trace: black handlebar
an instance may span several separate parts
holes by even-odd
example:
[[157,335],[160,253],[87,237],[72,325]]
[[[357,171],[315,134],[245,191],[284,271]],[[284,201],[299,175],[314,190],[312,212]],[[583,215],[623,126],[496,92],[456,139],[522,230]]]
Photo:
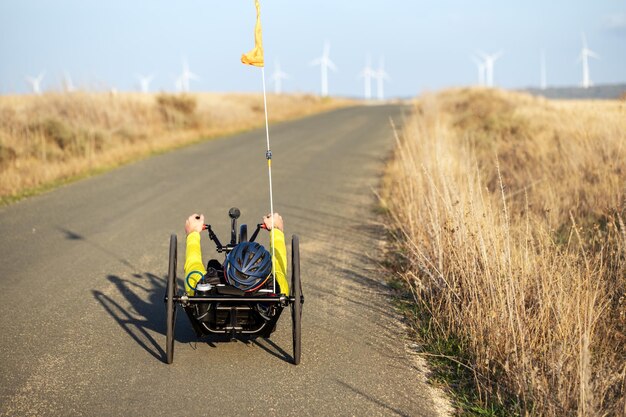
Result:
[[254,242],[260,230],[260,229],[265,228],[264,224],[260,223],[262,224],[257,224],[256,230],[255,230],[253,234],[249,240],[250,242]]
[[210,224],[206,224],[204,228],[208,230],[209,238],[216,244],[217,250],[217,251],[221,253],[224,249],[223,245],[222,245],[217,236],[213,231]]
[[[234,207],[229,210],[229,216],[231,219],[231,241],[225,246],[221,243],[219,239],[212,229],[211,224],[205,224],[203,228],[208,231],[209,237],[215,244],[218,253],[226,252],[227,253],[231,251],[237,244],[236,233],[236,222],[239,217],[241,213],[239,209]],[[259,232],[262,228],[266,229],[265,224],[261,223],[257,225],[256,229],[253,234],[249,240],[250,242],[254,242],[257,237]],[[200,219],[200,216],[196,216],[196,219]]]

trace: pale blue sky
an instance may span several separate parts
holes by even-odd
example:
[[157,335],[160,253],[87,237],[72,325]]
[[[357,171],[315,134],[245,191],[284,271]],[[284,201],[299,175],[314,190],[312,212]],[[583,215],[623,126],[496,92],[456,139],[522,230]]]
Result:
[[[586,32],[589,45],[602,59],[590,61],[591,78],[595,84],[626,82],[626,0],[529,0],[525,1],[451,0],[426,1],[408,0],[317,0],[313,1],[261,0],[268,77],[272,73],[274,60],[279,60],[284,71],[291,77],[283,82],[283,90],[290,92],[319,92],[319,69],[308,64],[321,54],[325,39],[331,43],[331,58],[340,71],[329,75],[330,94],[358,96],[363,94],[363,83],[357,77],[369,52],[376,63],[382,54],[392,81],[385,87],[388,96],[413,96],[423,91],[476,83],[477,71],[469,56],[479,49],[489,53],[501,50],[505,53],[495,66],[495,83],[502,87],[517,88],[539,85],[540,50],[546,48],[548,85],[578,85],[581,81],[581,67],[577,60],[581,47],[581,33]],[[175,77],[180,73],[182,56],[187,56],[191,70],[200,76],[202,80],[190,82],[192,91],[261,91],[259,70],[239,64],[240,55],[253,46],[254,0],[205,1],[195,0],[0,0],[0,94],[27,92],[29,88],[23,76],[36,74],[45,69],[44,90],[59,88],[64,72],[69,73],[75,84],[92,89],[138,90],[135,74],[155,74],[151,89],[173,91]]]

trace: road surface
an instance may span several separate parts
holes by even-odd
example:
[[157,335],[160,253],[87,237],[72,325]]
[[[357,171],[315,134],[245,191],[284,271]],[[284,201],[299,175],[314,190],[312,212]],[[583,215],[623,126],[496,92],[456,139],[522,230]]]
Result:
[[[402,124],[402,106],[372,106],[345,109],[271,126],[275,207],[284,216],[287,236],[300,235],[304,295],[302,364],[291,365],[291,315],[284,314],[272,339],[251,342],[211,343],[197,340],[182,310],[178,314],[174,363],[165,365],[165,316],[163,300],[170,232],[179,234],[179,255],[184,255],[184,218],[194,212],[203,213],[224,241],[228,240],[228,209],[233,206],[241,208],[241,219],[252,227],[269,210],[264,129],[228,138],[213,140],[139,162],[0,209],[0,329],[0,415],[23,416],[368,416],[385,415],[438,416],[436,402],[414,355],[409,352],[403,326],[391,306],[384,277],[375,261],[380,258],[381,229],[376,223],[373,190],[377,187],[385,160],[393,145],[389,117]],[[217,253],[205,234],[203,248],[205,261]]]

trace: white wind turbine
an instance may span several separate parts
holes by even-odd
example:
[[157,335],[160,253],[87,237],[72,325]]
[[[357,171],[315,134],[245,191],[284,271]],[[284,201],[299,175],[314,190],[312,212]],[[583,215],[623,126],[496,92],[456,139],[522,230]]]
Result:
[[283,72],[278,61],[276,61],[275,64],[275,68],[273,73],[271,77],[274,83],[274,90],[275,94],[281,94],[282,80],[285,79],[289,78],[287,73]]
[[475,56],[471,56],[471,58],[475,64],[477,68],[478,74],[478,85],[481,86],[485,86],[485,78],[486,66],[485,62],[480,60],[476,57]]
[[26,80],[31,86],[33,93],[39,95],[41,94],[41,83],[45,75],[45,71],[42,71],[37,77],[25,76]]
[[379,63],[379,68],[375,72],[374,77],[377,81],[377,96],[378,100],[384,100],[384,81],[389,81],[390,77],[384,68],[384,57],[381,57]]
[[494,54],[487,54],[483,52],[479,52],[479,54],[483,59],[485,64],[486,72],[486,83],[487,87],[494,87],[494,62],[502,56],[502,51]]
[[328,96],[328,68],[332,69],[333,71],[337,71],[335,64],[330,60],[329,56],[330,44],[327,42],[325,42],[323,53],[323,55],[311,62],[311,65],[319,65],[321,69],[321,96],[324,97]]
[[189,70],[187,59],[183,57],[183,70],[179,77],[176,81],[176,85],[178,90],[184,92],[189,92],[189,80],[199,80],[198,76]]
[[154,77],[152,74],[147,76],[143,76],[138,74],[136,76],[139,81],[142,93],[148,93],[149,91],[149,86],[152,81],[153,81]]
[[368,54],[366,61],[366,65],[358,75],[359,77],[364,79],[364,98],[368,100],[371,99],[371,84],[372,78],[376,76],[375,72],[371,66],[371,58]]
[[63,82],[63,90],[66,92],[72,92],[76,91],[76,89],[70,76],[67,72],[64,73]]
[[540,74],[540,86],[541,90],[545,90],[547,87],[547,74],[546,65],[545,50],[542,50],[541,53]]
[[579,59],[582,63],[583,76],[582,85],[583,88],[589,88],[592,84],[589,73],[589,67],[588,58],[590,57],[594,58],[599,59],[598,55],[587,47],[587,41],[584,32],[582,35],[583,47],[580,54]]

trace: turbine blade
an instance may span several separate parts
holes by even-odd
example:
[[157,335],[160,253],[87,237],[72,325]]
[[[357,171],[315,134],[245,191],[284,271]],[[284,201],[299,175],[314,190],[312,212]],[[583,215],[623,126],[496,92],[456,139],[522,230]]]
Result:
[[600,56],[591,50],[590,49],[586,49],[588,50],[586,51],[588,56],[598,59],[600,59]]

